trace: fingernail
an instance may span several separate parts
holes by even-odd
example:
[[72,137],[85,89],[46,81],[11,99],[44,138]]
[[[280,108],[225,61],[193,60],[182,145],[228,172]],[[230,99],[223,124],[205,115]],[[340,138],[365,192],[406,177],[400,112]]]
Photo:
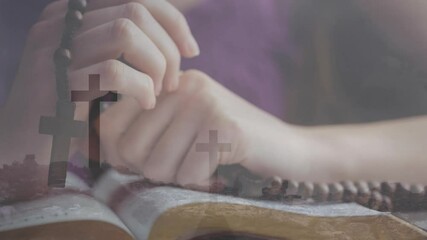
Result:
[[200,55],[200,49],[198,44],[194,38],[192,36],[187,42],[185,48],[186,46],[186,50],[190,57],[195,57],[199,55]]

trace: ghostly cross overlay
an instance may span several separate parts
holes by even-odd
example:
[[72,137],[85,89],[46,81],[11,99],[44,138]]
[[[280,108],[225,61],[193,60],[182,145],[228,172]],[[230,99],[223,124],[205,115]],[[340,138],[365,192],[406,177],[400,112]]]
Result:
[[75,104],[67,101],[63,101],[59,100],[57,104],[56,111],[56,117],[41,117],[39,124],[39,132],[42,134],[52,135],[53,137],[49,170],[48,181],[48,186],[61,188],[65,187],[66,174],[68,162],[70,144],[72,138],[80,138],[85,136],[86,130],[86,123],[84,122],[74,120]]
[[196,146],[196,152],[205,152],[209,153],[209,161],[211,162],[218,159],[218,154],[224,152],[231,152],[231,144],[229,143],[219,143],[218,138],[218,131],[216,130],[210,130],[209,133],[209,143],[197,143]]
[[[89,150],[90,156],[89,163],[89,167],[95,174],[100,168],[100,153],[99,140],[101,132],[100,123],[101,122],[94,119],[99,117],[101,110],[101,100],[92,100],[97,96],[105,96],[111,92],[115,93],[116,92],[106,90],[101,92],[100,85],[100,74],[89,74],[89,90],[83,91],[71,91],[71,100],[74,102],[92,102],[91,108],[92,112],[89,116],[89,124],[94,124],[94,128],[89,131]],[[110,102],[117,102],[117,96],[118,95],[114,94]],[[92,141],[93,139],[97,139],[97,141]],[[90,159],[94,157],[96,159]],[[98,130],[98,133],[95,131]]]

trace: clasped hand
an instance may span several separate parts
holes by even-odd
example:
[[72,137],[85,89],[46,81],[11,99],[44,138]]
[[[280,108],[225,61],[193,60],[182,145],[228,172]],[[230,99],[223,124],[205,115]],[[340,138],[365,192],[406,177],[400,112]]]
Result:
[[[101,115],[100,135],[104,160],[117,167],[125,167],[156,181],[189,185],[208,186],[211,175],[219,164],[240,164],[252,171],[264,175],[298,175],[304,162],[287,163],[286,169],[282,161],[292,154],[288,147],[292,130],[279,120],[271,116],[232,93],[201,72],[195,71],[180,72],[180,57],[193,57],[199,54],[199,49],[182,14],[165,0],[91,0],[83,24],[73,39],[72,62],[69,72],[69,79],[72,90],[88,90],[88,74],[101,74],[101,89],[118,90],[124,97]],[[60,0],[48,5],[37,23],[31,29],[21,65],[5,110],[8,117],[4,122],[9,144],[2,149],[6,156],[14,156],[10,152],[34,152],[41,163],[48,163],[52,137],[38,134],[38,123],[40,116],[54,116],[56,99],[54,71],[52,60],[53,53],[58,46],[63,29],[63,20],[67,7],[67,1]],[[228,151],[220,151],[213,160],[207,152],[197,151],[196,144],[208,142],[211,131],[218,132],[219,142],[230,144]],[[77,103],[76,119],[88,119],[88,103]],[[26,137],[26,143],[22,143],[22,136]]]

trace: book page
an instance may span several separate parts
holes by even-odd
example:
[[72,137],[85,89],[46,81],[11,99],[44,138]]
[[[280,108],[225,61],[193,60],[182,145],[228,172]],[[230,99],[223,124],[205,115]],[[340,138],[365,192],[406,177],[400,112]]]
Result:
[[91,197],[86,195],[81,195],[74,193],[70,193],[27,202],[20,203],[10,206],[4,206],[0,208],[0,232],[10,230],[45,224],[61,222],[78,221],[89,220],[106,222],[117,226],[129,232],[125,226],[113,212],[109,208],[95,200]]
[[334,203],[314,204],[297,202],[289,203],[254,200],[200,192],[171,187],[161,187],[149,184],[145,184],[141,177],[124,175],[111,171],[96,186],[94,190],[116,213],[133,234],[139,239],[187,239],[217,232],[234,232],[247,233],[258,236],[267,236],[271,240],[273,235],[279,239],[287,234],[288,239],[315,239],[344,239],[351,236],[358,236],[354,239],[369,239],[373,236],[381,236],[386,238],[390,236],[401,236],[427,237],[425,233],[405,222],[400,220],[388,213],[383,213],[366,208],[355,203]]

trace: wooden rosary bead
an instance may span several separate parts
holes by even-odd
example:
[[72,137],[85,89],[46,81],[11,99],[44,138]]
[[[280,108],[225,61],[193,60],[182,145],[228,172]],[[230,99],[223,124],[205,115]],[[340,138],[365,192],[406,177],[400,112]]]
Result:
[[394,195],[396,190],[396,183],[388,182],[385,182],[381,183],[381,192],[385,195],[391,198],[393,198]]
[[397,183],[396,186],[395,194],[395,198],[407,198],[410,194],[411,190],[411,186],[409,184],[403,183]]
[[381,182],[375,181],[371,181],[373,182],[368,182],[369,189],[372,191],[376,190],[377,191],[381,191]]
[[380,208],[379,207],[379,211],[385,212],[389,212],[393,211],[393,204],[391,199],[387,196],[384,196],[383,194],[383,201]]
[[314,192],[314,184],[310,182],[303,182],[299,184],[298,193],[299,197],[300,195],[302,199],[308,199],[312,197]]
[[421,209],[423,208],[425,196],[425,186],[424,186],[420,184],[415,184],[410,186],[410,190],[409,199],[408,199],[410,202],[410,209],[416,210]]
[[65,21],[66,27],[67,28],[74,30],[79,29],[77,28],[81,27],[83,20],[83,14],[79,11],[75,10],[72,10],[68,11],[65,17]]
[[339,183],[331,183],[333,184],[329,184],[329,188],[330,192],[329,199],[331,201],[341,201],[343,197],[344,191],[344,187]]
[[82,13],[79,11],[68,11],[66,15],[65,20],[66,25],[62,36],[61,43],[61,47],[71,49],[72,44],[72,40],[78,28],[82,25],[83,17]]
[[413,194],[421,196],[424,196],[426,192],[425,191],[425,186],[424,186],[420,184],[414,184],[410,186],[410,192]]
[[280,178],[276,178],[276,177],[271,180],[271,182],[270,187],[267,187],[263,188],[263,193],[268,195],[269,196],[278,196],[282,194],[284,190],[282,187],[283,186],[282,181]]
[[70,50],[65,48],[59,48],[55,51],[54,56],[54,60],[56,67],[59,67],[60,69],[68,67],[72,60],[72,56]]
[[355,186],[353,182],[349,181],[343,181],[342,184],[344,188],[344,192],[343,201],[346,202],[355,202],[358,192],[358,190],[356,186]]
[[279,201],[283,199],[281,192],[277,191],[274,190],[268,187],[264,187],[263,189],[262,187],[262,195],[261,199],[275,201]]
[[273,177],[273,178],[271,182],[271,188],[276,189],[282,189],[283,183],[282,179],[278,177]]
[[75,10],[79,11],[83,13],[86,11],[87,5],[87,1],[85,0],[69,0],[68,4],[68,8],[71,10]]
[[368,203],[368,207],[374,210],[378,210],[382,207],[383,203],[383,195],[379,192],[377,191],[373,191],[371,195],[371,197]]
[[287,181],[287,187],[284,193],[284,197],[288,199],[292,199],[296,197],[299,197],[298,192],[299,187],[299,183],[295,181]]
[[322,183],[316,183],[314,187],[314,191],[313,196],[314,200],[321,202],[327,201],[329,196],[329,189],[328,184]]
[[368,203],[370,199],[371,192],[367,183],[363,181],[359,181],[355,183],[355,185],[357,188],[358,192],[356,200],[356,202],[362,205],[366,206]]

